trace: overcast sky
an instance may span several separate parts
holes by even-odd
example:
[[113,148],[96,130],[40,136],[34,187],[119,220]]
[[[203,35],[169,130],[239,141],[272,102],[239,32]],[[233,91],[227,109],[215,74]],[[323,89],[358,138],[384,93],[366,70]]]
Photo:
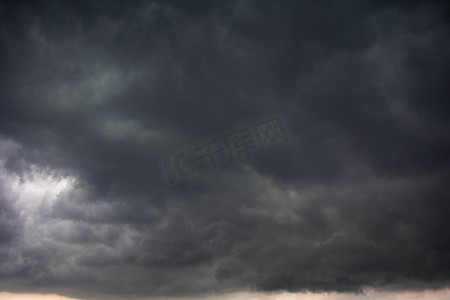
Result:
[[441,290],[450,287],[450,7],[447,1],[262,1],[47,1],[0,1],[0,291],[21,294],[52,294],[81,299],[107,299],[175,297],[196,298],[208,295],[249,295],[256,292],[261,298],[305,291],[330,300],[353,293],[362,298],[366,290],[402,297],[408,293]]

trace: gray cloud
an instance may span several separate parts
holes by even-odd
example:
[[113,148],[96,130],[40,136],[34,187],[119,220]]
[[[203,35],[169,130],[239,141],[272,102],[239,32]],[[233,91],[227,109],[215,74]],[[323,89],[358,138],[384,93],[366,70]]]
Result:
[[[94,299],[107,294],[118,296],[169,295],[187,296],[243,290],[264,290],[361,292],[364,288],[389,289],[436,288],[448,286],[450,263],[448,184],[450,141],[448,115],[449,44],[448,5],[440,1],[382,1],[304,2],[234,1],[132,1],[126,5],[112,2],[20,2],[1,3],[0,59],[0,179],[0,289],[11,291],[43,291]],[[238,157],[232,164],[220,159],[216,170],[195,161],[194,149],[212,137],[220,138],[235,128],[242,128],[281,114],[289,132],[289,143],[275,143],[263,152],[255,149],[249,158]],[[168,187],[161,171],[162,157],[183,151],[188,154],[187,164],[196,164],[196,173]]]

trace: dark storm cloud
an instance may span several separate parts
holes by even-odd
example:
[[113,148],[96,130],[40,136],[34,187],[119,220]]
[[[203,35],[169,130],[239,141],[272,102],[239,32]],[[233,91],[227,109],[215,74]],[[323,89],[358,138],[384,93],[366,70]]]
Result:
[[[448,93],[449,71],[449,8],[445,2],[295,1],[132,1],[126,4],[107,2],[30,2],[1,2],[0,7],[1,20],[0,117],[1,150],[0,231],[1,289],[13,291],[38,290],[96,299],[101,294],[130,295],[189,295],[245,289],[302,291],[360,291],[366,287],[407,289],[412,287],[431,288],[447,286],[450,274],[449,195],[448,191],[450,140]],[[222,160],[216,170],[204,167],[170,187],[165,184],[161,166],[162,157],[194,149],[210,138],[221,137],[235,128],[243,128],[281,113],[289,134],[289,142],[272,144],[266,151],[254,151],[248,160],[239,158],[232,165]]]

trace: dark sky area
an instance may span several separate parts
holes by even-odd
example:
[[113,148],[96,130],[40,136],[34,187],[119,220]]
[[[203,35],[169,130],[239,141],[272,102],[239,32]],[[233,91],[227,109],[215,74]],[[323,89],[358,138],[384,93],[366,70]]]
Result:
[[450,285],[450,4],[446,1],[73,1],[0,1],[0,291],[45,292],[92,299],[102,296],[190,296],[237,291],[264,291],[360,292],[367,288],[402,291],[445,288]]

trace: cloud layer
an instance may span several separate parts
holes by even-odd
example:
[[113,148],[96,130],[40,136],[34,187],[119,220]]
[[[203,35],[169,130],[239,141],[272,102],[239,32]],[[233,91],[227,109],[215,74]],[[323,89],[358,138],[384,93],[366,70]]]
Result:
[[[267,291],[360,292],[366,288],[398,290],[448,287],[450,275],[449,198],[450,159],[449,88],[449,5],[439,1],[339,1],[281,1],[131,1],[125,4],[108,1],[55,3],[18,1],[0,3],[0,83],[0,289],[15,292],[40,291],[94,299],[99,295],[182,296],[250,290]],[[222,156],[216,169],[195,158],[195,149],[213,137],[219,140],[233,130],[253,125],[280,114],[290,138],[287,144],[276,140],[264,151],[254,148],[248,158],[241,152],[231,164]],[[163,156],[173,157],[184,151],[187,155],[184,164],[195,167],[195,174],[177,179],[176,185],[168,185],[162,167]]]

